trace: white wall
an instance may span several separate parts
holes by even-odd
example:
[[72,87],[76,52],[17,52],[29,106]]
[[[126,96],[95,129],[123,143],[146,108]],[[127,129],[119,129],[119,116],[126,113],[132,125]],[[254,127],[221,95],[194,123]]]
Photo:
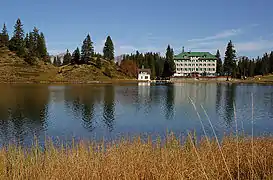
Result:
[[[185,72],[187,74],[193,72],[203,73],[204,71],[209,74],[213,74],[216,73],[216,60],[212,61],[207,61],[206,59],[206,62],[199,60],[199,57],[191,57],[189,61],[188,59],[186,63],[185,60],[182,62],[175,60],[176,70],[176,74],[175,72],[174,76],[185,76]],[[198,71],[195,70],[198,68]],[[197,60],[198,62],[195,61]]]
[[150,79],[150,74],[144,73],[140,73],[138,76],[138,80],[144,80],[149,81]]

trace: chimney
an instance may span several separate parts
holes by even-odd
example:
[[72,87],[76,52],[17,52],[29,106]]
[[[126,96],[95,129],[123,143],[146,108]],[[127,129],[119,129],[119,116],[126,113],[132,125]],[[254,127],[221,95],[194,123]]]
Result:
[[182,53],[186,52],[184,50],[184,45],[182,48]]

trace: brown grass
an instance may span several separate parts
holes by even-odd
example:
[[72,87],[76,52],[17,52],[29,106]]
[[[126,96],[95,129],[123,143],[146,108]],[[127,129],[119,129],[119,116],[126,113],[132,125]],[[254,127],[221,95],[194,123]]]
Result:
[[[80,142],[77,145],[56,147],[51,143],[47,143],[44,152],[36,144],[30,149],[26,150],[21,147],[11,146],[0,149],[0,179],[102,179],[207,179],[273,179],[273,138],[269,137],[254,138],[252,147],[252,142],[251,138],[240,138],[228,136],[224,138],[221,144],[221,150],[224,156],[220,153],[217,143],[213,140],[207,141],[204,139],[197,143],[194,137],[190,135],[183,140],[171,135],[164,142],[159,139],[153,143],[150,139],[143,141],[138,137],[132,140],[124,139],[109,143]],[[224,160],[226,161],[227,167],[225,166]]]

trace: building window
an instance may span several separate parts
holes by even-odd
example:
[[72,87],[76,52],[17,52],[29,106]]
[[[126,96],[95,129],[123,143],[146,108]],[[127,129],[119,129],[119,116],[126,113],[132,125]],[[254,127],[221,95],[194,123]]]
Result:
[[198,68],[196,68],[196,71],[198,71]]
[[184,65],[187,66],[187,64]]
[[213,71],[215,71],[215,68],[213,68]]
[[187,71],[187,68],[185,68],[185,71]]
[[195,65],[198,66],[198,64]]
[[148,76],[145,76],[145,79],[148,79]]
[[202,66],[202,64],[199,64],[199,66]]

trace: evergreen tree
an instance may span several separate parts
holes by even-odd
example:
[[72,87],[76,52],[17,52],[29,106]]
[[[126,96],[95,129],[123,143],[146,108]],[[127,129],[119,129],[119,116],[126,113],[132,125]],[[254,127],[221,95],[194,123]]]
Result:
[[65,55],[64,54],[63,65],[67,65],[67,64],[71,63],[72,57],[68,49],[67,50],[67,51]]
[[173,58],[174,53],[172,48],[170,46],[169,44],[166,50],[166,59],[164,64],[164,68],[163,75],[164,77],[168,77],[172,76],[175,72],[175,67],[176,69],[175,64]]
[[33,34],[31,31],[28,36],[29,36],[27,46],[28,46],[27,49],[28,47],[28,52],[31,52],[32,55],[35,56],[35,47]]
[[47,51],[45,39],[43,32],[42,34],[41,32],[39,36],[38,34],[37,44],[37,48],[36,46],[37,50],[37,54],[39,58],[40,57],[44,59],[45,59],[47,55]]
[[73,51],[71,64],[79,64],[80,62],[80,51],[78,47],[77,48],[74,52]]
[[223,69],[224,67],[224,71],[228,76],[232,75],[234,78],[236,71],[236,59],[235,61],[236,56],[236,52],[232,43],[231,40],[230,40],[227,46],[225,54],[224,64]]
[[34,55],[37,57],[40,57],[38,46],[39,37],[40,35],[39,34],[39,30],[35,27],[34,27],[32,32],[33,40]]
[[272,50],[269,56],[269,65],[270,69],[269,67],[270,71],[269,69],[270,73],[273,73],[273,52]]
[[0,46],[8,46],[9,38],[8,32],[6,27],[5,23],[4,23],[2,31],[0,34]]
[[34,64],[36,60],[35,55],[36,57],[34,45],[33,33],[31,32],[28,34],[27,35],[24,41],[25,41],[25,44],[27,49],[25,61],[29,63],[30,64]]
[[25,46],[28,50],[30,46],[29,35],[27,32],[26,35],[24,42],[25,40]]
[[18,18],[14,27],[14,32],[13,36],[10,41],[9,46],[9,47],[11,51],[15,51],[19,56],[23,56],[25,54],[24,47],[25,49],[24,42],[24,35],[23,24],[22,24],[20,19]]
[[91,38],[89,34],[88,34],[84,41],[83,42],[82,48],[81,51],[81,59],[82,63],[89,63],[87,62],[91,61],[91,59],[94,54],[93,41],[92,43]]
[[217,50],[216,57],[217,59],[216,72],[218,75],[222,75],[223,74],[223,70],[222,67],[223,69],[222,65],[223,67],[222,62],[219,50]]
[[108,36],[106,40],[105,45],[103,49],[104,58],[108,60],[114,60],[114,45],[110,36]]
[[100,70],[102,66],[101,58],[99,57],[97,57],[96,61],[96,65]]

